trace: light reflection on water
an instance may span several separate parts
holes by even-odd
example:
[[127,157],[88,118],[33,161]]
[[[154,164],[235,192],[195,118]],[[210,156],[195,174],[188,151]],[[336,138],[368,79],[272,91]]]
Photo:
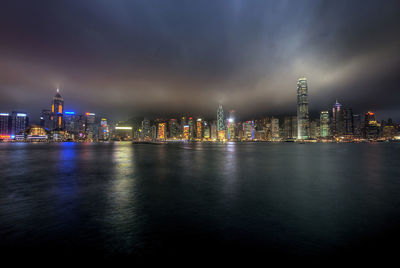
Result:
[[187,143],[167,145],[133,145],[129,143],[92,144],[63,143],[59,144],[0,144],[0,247],[35,248],[46,246],[73,252],[83,247],[97,250],[103,254],[146,254],[163,251],[169,253],[191,249],[217,251],[223,246],[244,250],[252,248],[283,250],[285,254],[302,255],[331,252],[338,248],[346,249],[359,240],[384,235],[381,230],[392,230],[392,238],[398,238],[397,227],[400,222],[400,197],[399,144],[273,144],[231,143],[221,144]]

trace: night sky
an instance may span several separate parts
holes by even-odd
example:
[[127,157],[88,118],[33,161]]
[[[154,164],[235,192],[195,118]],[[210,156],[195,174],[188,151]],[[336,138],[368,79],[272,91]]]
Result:
[[216,1],[154,1],[150,0],[136,1],[82,1],[14,1],[2,1],[0,9],[0,111],[24,110],[30,113],[34,121],[42,109],[49,108],[57,86],[64,98],[67,110],[104,114],[114,118],[128,118],[134,116],[165,116],[179,112],[215,118],[217,104],[222,103],[226,111],[233,108],[240,117],[254,117],[262,115],[296,114],[296,79],[304,76],[309,79],[309,93],[310,111],[314,113],[331,108],[337,97],[344,107],[352,107],[356,114],[370,109],[376,112],[379,119],[400,119],[400,1],[282,1],[240,1],[236,0]]

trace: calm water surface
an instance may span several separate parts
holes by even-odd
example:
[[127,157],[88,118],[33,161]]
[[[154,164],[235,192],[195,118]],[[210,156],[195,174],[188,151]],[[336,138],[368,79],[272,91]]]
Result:
[[355,256],[376,253],[389,255],[396,250],[390,245],[400,239],[400,144],[269,144],[265,143],[215,144],[133,145],[129,143],[61,143],[57,144],[0,144],[0,251],[4,254],[49,254],[61,256],[93,256],[145,258],[155,256],[173,257],[178,256],[239,256],[302,257]]

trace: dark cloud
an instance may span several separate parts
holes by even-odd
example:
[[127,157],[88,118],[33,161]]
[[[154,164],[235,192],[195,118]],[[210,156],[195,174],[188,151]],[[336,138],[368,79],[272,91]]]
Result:
[[296,109],[296,83],[298,76],[309,78],[311,111],[328,110],[336,98],[357,112],[373,109],[385,116],[391,114],[400,120],[398,84],[400,67],[399,1],[174,1],[88,1],[11,1],[0,8],[0,89],[1,93],[0,106],[2,110],[24,109],[36,116],[42,108],[48,107],[55,88],[59,86],[69,108],[84,112],[89,110],[114,116],[128,117],[136,115],[190,112],[210,116],[214,115],[218,102],[228,108],[233,108],[244,117],[260,114],[294,114]]

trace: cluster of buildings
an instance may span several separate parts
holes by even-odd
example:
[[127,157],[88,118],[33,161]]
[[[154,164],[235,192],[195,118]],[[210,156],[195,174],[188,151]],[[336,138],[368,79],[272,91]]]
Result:
[[108,123],[107,119],[103,117],[97,117],[95,113],[87,112],[83,114],[79,114],[75,112],[65,110],[64,100],[58,90],[52,100],[50,109],[46,109],[42,110],[40,118],[40,123],[36,124],[29,124],[29,118],[27,112],[14,111],[10,113],[0,113],[0,140],[5,141],[94,141],[109,140],[113,138],[119,140],[131,140],[132,127],[118,126],[118,124],[112,128]]
[[336,100],[331,110],[321,111],[318,118],[311,118],[309,113],[308,92],[307,78],[299,78],[297,84],[297,114],[283,117],[266,117],[259,119],[244,121],[236,121],[234,109],[226,115],[221,104],[217,110],[216,117],[213,121],[202,117],[182,116],[178,118],[160,119],[152,120],[145,118],[139,123],[127,122],[119,122],[111,125],[105,117],[97,117],[95,113],[78,114],[72,111],[64,111],[64,101],[58,90],[52,101],[51,108],[42,110],[40,124],[30,125],[27,113],[19,111],[14,111],[10,113],[0,113],[0,140],[29,141],[98,141],[121,140],[156,141],[177,141],[181,140],[190,141],[270,141],[274,142],[287,141],[315,142],[319,141],[326,142],[381,141],[400,140],[400,125],[395,123],[390,119],[386,121],[377,121],[373,112],[367,111],[362,118],[360,114],[354,113],[351,107],[344,107]]
[[218,107],[215,120],[209,120],[199,117],[195,118],[183,116],[179,120],[175,118],[166,120],[158,119],[152,122],[147,119],[143,120],[141,126],[137,127],[133,135],[135,140],[181,140],[204,141],[275,141],[328,142],[381,141],[400,140],[400,125],[390,120],[378,122],[373,112],[369,111],[362,116],[353,112],[352,108],[342,106],[337,99],[330,110],[320,111],[319,117],[311,118],[309,113],[308,92],[308,83],[306,78],[299,78],[297,84],[297,114],[283,117],[267,117],[255,120],[241,121],[236,121],[234,111],[225,116],[222,106]]

